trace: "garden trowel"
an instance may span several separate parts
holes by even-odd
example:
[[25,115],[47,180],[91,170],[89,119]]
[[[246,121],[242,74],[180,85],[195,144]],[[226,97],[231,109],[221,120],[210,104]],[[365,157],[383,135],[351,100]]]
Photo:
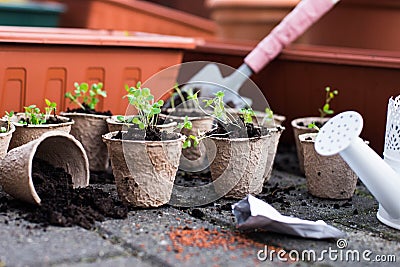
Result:
[[315,22],[332,8],[340,0],[302,0],[246,57],[243,64],[229,76],[223,77],[217,64],[209,63],[193,76],[181,89],[185,91],[191,88],[196,88],[200,89],[200,96],[205,97],[213,97],[216,92],[221,90],[225,91],[224,103],[231,103],[231,106],[238,108],[247,106],[251,106],[251,99],[241,97],[238,92],[244,83],[253,73],[257,73],[278,55],[282,50],[286,46],[296,39],[302,34]]

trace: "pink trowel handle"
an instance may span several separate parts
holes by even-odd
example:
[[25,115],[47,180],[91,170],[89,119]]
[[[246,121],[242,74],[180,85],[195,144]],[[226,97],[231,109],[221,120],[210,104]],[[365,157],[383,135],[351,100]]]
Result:
[[263,40],[247,55],[244,61],[255,73],[257,73],[280,53],[284,47],[292,42],[302,34],[315,22],[332,8],[339,0],[302,0]]

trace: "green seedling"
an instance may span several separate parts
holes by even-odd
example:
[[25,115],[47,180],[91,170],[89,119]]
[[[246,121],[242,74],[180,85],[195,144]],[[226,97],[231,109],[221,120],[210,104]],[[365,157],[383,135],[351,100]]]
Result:
[[10,131],[11,125],[11,119],[14,115],[14,111],[9,111],[11,112],[5,111],[5,114],[7,118],[7,127],[0,127],[0,132],[3,133]]
[[88,83],[80,83],[75,82],[74,85],[75,89],[73,93],[67,92],[64,96],[71,100],[70,101],[74,103],[84,110],[86,109],[86,107],[92,110],[95,110],[96,106],[100,101],[99,97],[107,97],[107,94],[105,90],[103,90],[103,83],[99,82],[100,83],[94,83],[89,87]]
[[35,105],[29,105],[31,106],[24,107],[26,120],[24,121],[20,121],[21,124],[27,125],[28,123],[34,125],[40,125],[46,123],[46,119],[45,114],[41,113],[40,109]]
[[[186,95],[186,100],[185,98],[177,83],[174,86],[174,91],[175,91],[171,96],[170,98],[171,102],[171,107],[174,108],[175,108],[175,100],[177,96],[178,96],[181,101],[182,104],[184,109],[188,109],[190,103],[190,107],[195,108],[198,106],[198,95],[199,91],[198,91],[195,93],[194,93],[192,88],[191,88],[186,91],[187,97]],[[187,102],[190,101],[189,103]]]
[[269,107],[265,108],[265,115],[263,119],[261,124],[263,125],[267,122],[273,120],[273,115],[274,115],[273,111],[269,108],[267,108]]
[[253,117],[255,116],[255,112],[250,108],[244,108],[240,110],[241,113],[243,117],[244,123],[247,124],[253,123]]
[[46,121],[51,115],[51,113],[53,113],[55,117],[56,116],[56,112],[57,104],[56,102],[53,102],[48,99],[45,99],[45,102],[47,106],[45,108],[45,115]]
[[319,132],[320,128],[314,123],[316,122],[313,122],[308,124],[308,128],[313,129],[314,129]]
[[[335,90],[331,91],[331,89],[328,85],[328,87],[325,87],[326,96],[325,97],[325,102],[321,109],[320,107],[318,110],[320,114],[320,118],[323,118],[329,115],[333,115],[334,114],[334,110],[332,110],[330,106],[330,102],[334,99],[337,94],[338,96],[339,91],[337,90]],[[309,123],[307,127],[311,129],[315,129],[318,131],[319,131],[319,127],[316,126],[315,122]]]
[[205,103],[205,108],[210,107],[212,110],[212,114],[208,114],[204,109],[203,112],[215,118],[225,124],[231,124],[235,125],[240,128],[232,114],[231,114],[226,110],[224,100],[223,101],[224,95],[225,95],[223,91],[219,91],[214,94],[215,96],[214,98],[202,101]]
[[141,88],[141,82],[138,82],[136,87],[129,87],[128,94],[124,97],[127,97],[130,105],[134,106],[138,112],[138,115],[132,118],[132,123],[137,124],[140,129],[146,129],[150,126],[155,127],[159,113],[161,113],[161,108],[164,103],[163,100],[154,101],[154,97],[151,93],[149,88]]
[[334,109],[333,111],[330,107],[330,103],[338,93],[338,90],[333,90],[332,92],[330,87],[326,87],[325,89],[326,93],[325,102],[322,108],[319,109],[320,115],[321,118],[325,117],[325,116],[334,114]]

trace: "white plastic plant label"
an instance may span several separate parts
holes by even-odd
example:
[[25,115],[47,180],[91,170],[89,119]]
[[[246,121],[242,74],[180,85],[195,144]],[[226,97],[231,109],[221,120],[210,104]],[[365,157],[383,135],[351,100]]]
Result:
[[327,224],[323,220],[313,221],[305,220],[280,214],[277,210],[267,203],[250,195],[248,195],[242,200],[232,206],[232,211],[235,216],[239,229],[251,229],[262,228],[262,229],[278,233],[282,233],[307,238],[321,239],[338,238],[344,237],[346,234],[338,229]]

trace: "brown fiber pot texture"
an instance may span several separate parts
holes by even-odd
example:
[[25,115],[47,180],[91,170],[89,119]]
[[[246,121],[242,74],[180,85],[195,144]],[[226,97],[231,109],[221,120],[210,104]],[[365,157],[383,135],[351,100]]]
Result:
[[282,126],[276,126],[278,127],[268,128],[270,132],[271,137],[269,138],[268,147],[268,152],[267,156],[266,167],[264,173],[264,183],[266,183],[270,178],[272,173],[273,167],[273,165],[277,151],[278,146],[280,138],[282,133],[285,128]]
[[[307,127],[309,123],[316,122],[321,122],[323,123],[330,119],[329,118],[311,117],[304,117],[302,118],[298,118],[291,121],[291,125],[293,130],[296,148],[297,156],[298,158],[300,171],[304,174],[304,160],[303,156],[302,147],[298,136],[305,133],[313,133],[317,132],[317,130],[310,128]],[[304,126],[299,126],[298,123],[303,123]]]
[[304,167],[308,190],[312,195],[323,198],[334,199],[348,199],[352,197],[356,188],[356,185],[358,177],[343,159],[340,155],[337,154],[333,156],[322,156],[317,153],[314,148],[315,138],[318,133],[311,133],[309,134],[303,134],[299,136],[304,154]]
[[[111,132],[126,130],[129,126],[131,124],[123,123],[117,120],[118,115],[114,115],[106,120],[108,127],[108,131]],[[169,122],[171,123],[167,123],[160,125],[155,126],[161,130],[161,131],[172,132],[173,132],[176,126],[177,126],[177,122]]]
[[24,201],[34,204],[40,204],[41,200],[36,191],[32,179],[32,162],[35,157],[46,161],[56,167],[62,168],[72,176],[72,181],[75,187],[86,187],[89,183],[89,169],[87,157],[82,145],[71,135],[67,133],[59,131],[51,131],[44,134],[39,138],[13,149],[9,151],[5,157],[0,163],[0,180],[3,190],[15,198]]
[[[12,136],[15,130],[15,126],[11,123],[10,125],[10,129],[8,132],[4,133],[0,133],[0,160],[4,158],[7,153]],[[0,119],[0,125],[7,128],[7,121],[1,121]]]
[[22,145],[38,138],[43,134],[49,131],[55,131],[53,130],[62,131],[68,133],[71,131],[71,128],[75,121],[69,121],[69,118],[62,116],[56,116],[60,119],[65,122],[58,124],[53,124],[31,125],[25,126],[17,122],[22,118],[26,118],[24,113],[17,113],[13,118],[13,123],[16,129],[12,136],[9,147],[9,150]]
[[90,171],[106,171],[109,166],[109,159],[106,145],[102,142],[102,135],[108,133],[108,128],[106,120],[109,116],[102,115],[98,115],[79,113],[62,113],[62,115],[73,119],[75,123],[72,127],[70,132],[75,138],[81,142],[86,151],[89,161],[89,165]]
[[211,137],[204,139],[207,147],[207,154],[212,153],[212,149],[216,149],[215,156],[210,166],[211,174],[216,192],[222,196],[229,198],[241,199],[248,194],[259,194],[262,190],[264,182],[264,175],[268,157],[268,149],[273,138],[272,135],[266,135],[259,138],[238,138],[234,139]]
[[169,133],[177,139],[164,141],[149,141],[137,140],[139,141],[130,140],[112,139],[118,132],[113,132],[103,135],[103,140],[107,145],[110,156],[112,168],[119,197],[123,202],[135,207],[157,207],[168,203],[171,197],[174,182],[179,163],[179,159],[181,155],[182,145],[185,137],[176,133]]
[[[184,149],[181,156],[179,168],[188,171],[198,171],[202,170],[210,165],[209,164],[206,154],[204,145],[201,143],[196,147],[192,146],[192,147]],[[192,135],[198,136],[200,131],[201,133],[210,131],[213,127],[214,118],[207,116],[203,116],[199,117],[188,117],[188,119],[192,124],[192,129],[182,129],[180,133],[186,136]],[[166,117],[178,123],[182,123],[185,118],[181,116],[167,115]]]

